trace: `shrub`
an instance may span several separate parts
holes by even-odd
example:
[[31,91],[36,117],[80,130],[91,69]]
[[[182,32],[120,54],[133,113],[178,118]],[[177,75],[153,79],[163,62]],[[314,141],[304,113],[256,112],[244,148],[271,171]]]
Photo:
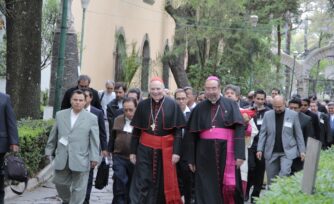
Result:
[[22,120],[18,122],[19,140],[20,150],[20,154],[24,160],[27,166],[30,176],[33,177],[38,171],[44,167],[44,159],[43,161],[44,154],[44,150],[47,142],[48,136],[54,122],[54,120],[42,121],[44,120],[35,120],[25,119],[27,120]]
[[303,172],[298,172],[296,175],[288,177],[276,178],[274,183],[271,186],[270,190],[266,191],[263,196],[260,197],[257,202],[259,204],[273,204],[278,203],[283,204],[287,204],[291,203],[296,204],[302,203],[303,204],[330,204],[334,203],[334,146],[331,149],[321,152],[320,157],[319,165],[316,178],[315,193],[311,195],[306,194],[301,191],[301,184],[302,180]]

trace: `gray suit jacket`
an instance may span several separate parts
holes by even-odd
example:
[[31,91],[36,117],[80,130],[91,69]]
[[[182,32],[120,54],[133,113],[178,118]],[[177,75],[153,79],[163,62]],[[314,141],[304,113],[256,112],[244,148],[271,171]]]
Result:
[[[305,153],[305,145],[299,121],[298,113],[286,108],[285,111],[283,126],[282,135],[282,141],[284,152],[287,158],[292,159],[298,157],[301,153]],[[264,152],[264,158],[268,160],[272,157],[273,150],[275,142],[276,129],[275,116],[275,110],[270,110],[265,113],[259,136],[259,140],[257,150],[258,151]]]
[[[72,129],[71,126],[71,109],[66,109],[61,111],[57,112],[56,117],[56,122],[51,131],[49,137],[45,150],[45,154],[51,156],[55,155],[54,164],[54,168],[57,170],[63,170],[65,167],[68,160],[68,167],[73,171],[77,171],[82,172],[90,170],[90,161],[99,161],[99,130],[97,118],[96,116],[89,112],[84,110],[81,111]],[[69,144],[65,145],[59,141],[63,138],[67,140]]]

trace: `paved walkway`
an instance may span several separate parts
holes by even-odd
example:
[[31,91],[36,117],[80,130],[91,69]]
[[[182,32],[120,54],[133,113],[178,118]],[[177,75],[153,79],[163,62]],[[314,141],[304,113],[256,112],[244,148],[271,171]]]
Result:
[[[26,192],[22,195],[5,201],[5,204],[61,204],[61,200],[57,195],[57,193],[54,185],[50,180],[43,185],[42,186],[35,189],[30,192]],[[90,203],[95,204],[110,204],[112,201],[113,196],[112,189],[112,181],[113,183],[112,176],[112,170],[110,167],[109,180],[109,185],[105,188],[101,190],[96,189],[93,187],[90,200]],[[245,204],[250,204],[249,202],[245,202]],[[96,176],[96,172],[95,170],[95,174]],[[264,192],[263,190],[262,193]]]
[[[30,192],[26,192],[22,195],[5,201],[6,204],[61,204],[61,200],[57,195],[57,193],[54,185],[51,181],[47,181],[43,186],[37,188]],[[113,196],[112,189],[112,170],[110,167],[109,181],[109,185],[105,188],[101,190],[96,189],[93,187],[90,200],[90,203],[97,204],[110,204],[112,200]],[[96,170],[95,173],[96,175]]]

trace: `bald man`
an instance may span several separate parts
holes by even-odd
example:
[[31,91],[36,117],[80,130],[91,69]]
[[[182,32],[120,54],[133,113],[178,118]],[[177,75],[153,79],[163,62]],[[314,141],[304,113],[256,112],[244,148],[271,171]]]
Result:
[[160,78],[155,77],[151,79],[149,87],[150,98],[144,100],[139,103],[131,123],[133,127],[133,134],[131,148],[130,161],[135,164],[135,170],[130,190],[130,199],[132,204],[182,203],[178,185],[175,164],[180,160],[182,133],[182,127],[185,127],[185,118],[180,108],[172,98],[164,95],[164,84]]
[[268,184],[271,184],[273,178],[277,175],[281,177],[290,175],[291,171],[291,166],[294,159],[300,156],[302,161],[305,159],[305,146],[302,132],[299,120],[298,113],[285,107],[285,101],[283,96],[275,96],[273,100],[273,110],[267,111],[264,116],[260,132],[257,150],[257,156],[260,160],[264,155],[268,180]]

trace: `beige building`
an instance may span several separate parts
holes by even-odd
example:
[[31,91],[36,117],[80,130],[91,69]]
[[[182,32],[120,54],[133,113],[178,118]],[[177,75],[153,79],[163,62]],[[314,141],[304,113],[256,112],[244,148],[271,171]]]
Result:
[[[138,61],[140,65],[131,84],[132,87],[138,87],[147,92],[147,86],[149,79],[153,76],[160,76],[165,81],[165,85],[173,90],[176,86],[168,65],[163,65],[160,60],[165,51],[171,49],[174,34],[175,24],[173,20],[164,10],[165,0],[91,0],[86,13],[85,28],[83,44],[83,59],[81,69],[81,73],[91,76],[92,80],[91,86],[97,89],[103,89],[106,80],[111,79],[117,81],[121,81],[123,76],[125,55],[129,56],[131,54],[133,45],[138,53]],[[74,28],[80,37],[82,19],[82,9],[80,0],[74,0],[72,3],[72,11],[74,19]]]

